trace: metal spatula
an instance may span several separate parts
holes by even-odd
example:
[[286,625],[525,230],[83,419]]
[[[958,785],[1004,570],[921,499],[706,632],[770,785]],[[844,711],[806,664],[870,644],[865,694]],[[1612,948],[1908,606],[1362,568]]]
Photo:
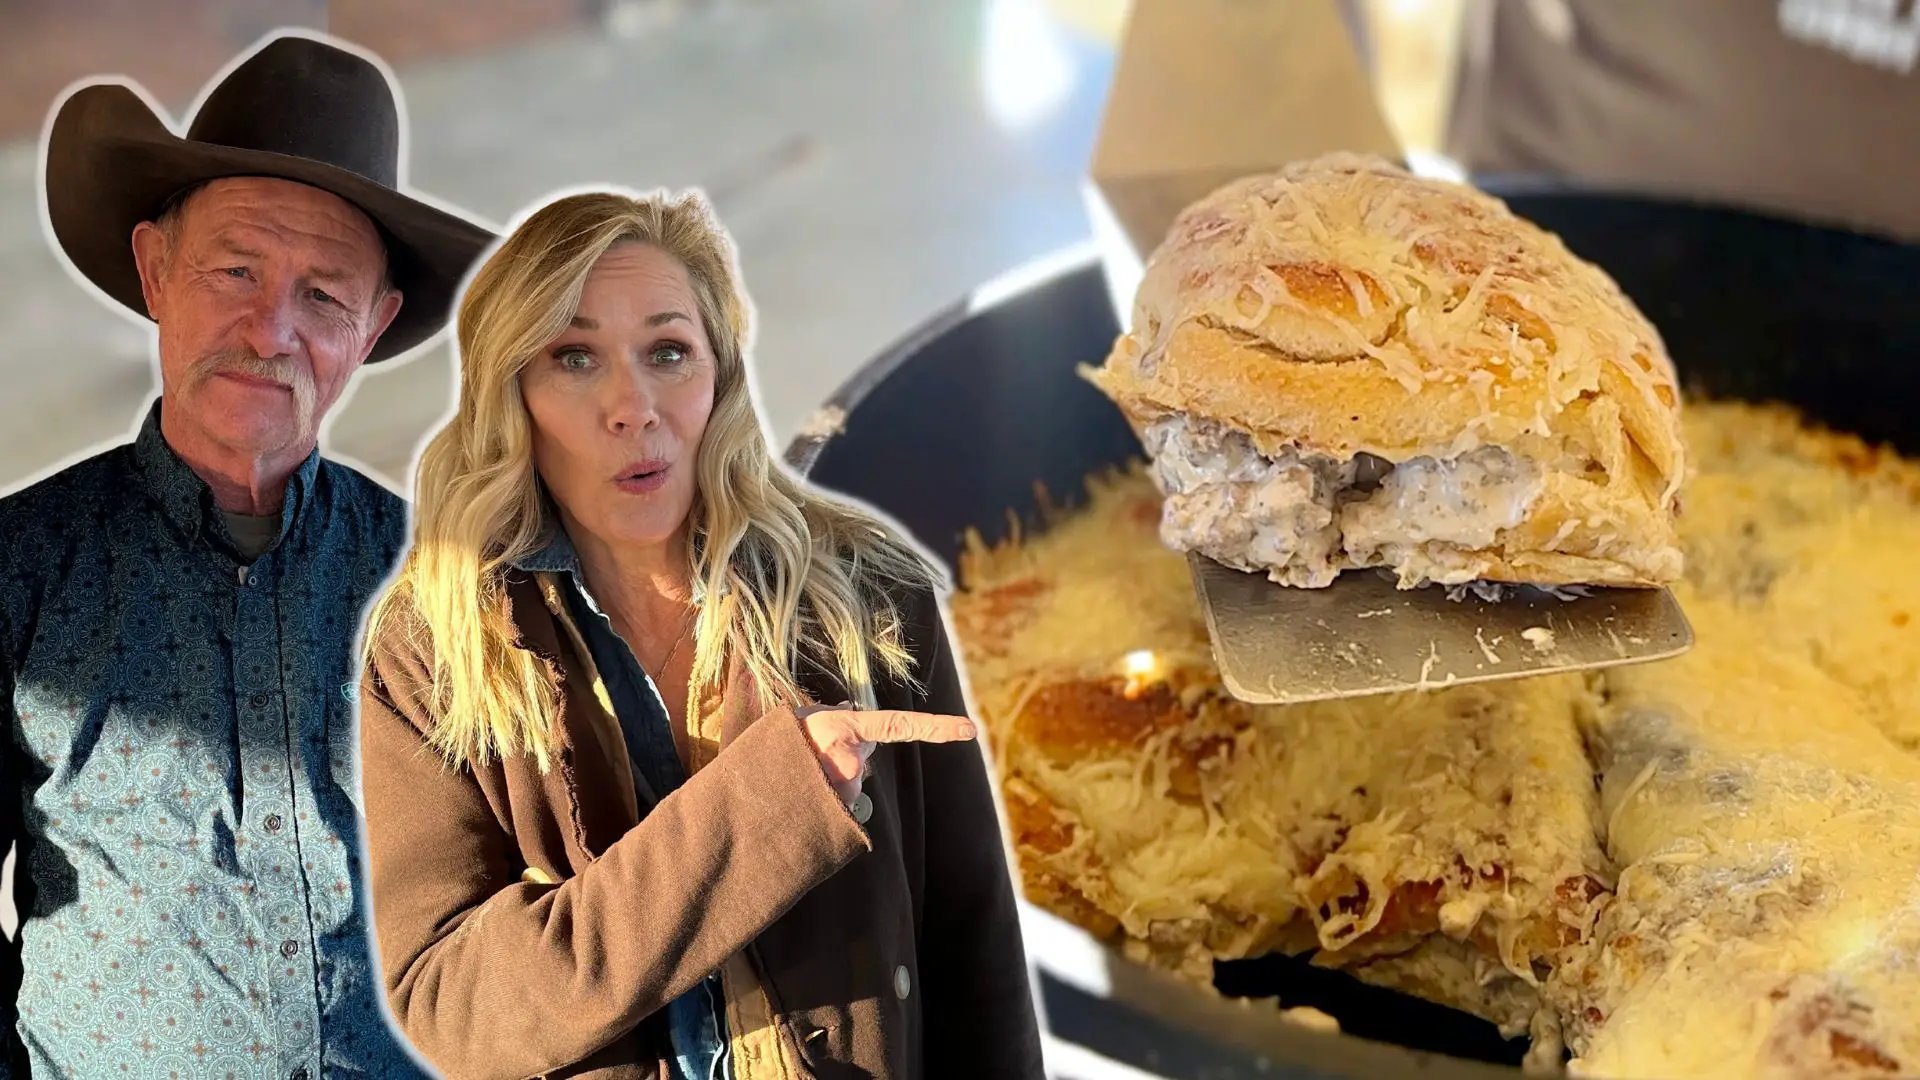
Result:
[[1663,659],[1683,653],[1693,644],[1692,630],[1673,595],[1665,589],[1594,588],[1567,600],[1540,590],[1521,590],[1493,602],[1470,595],[1454,601],[1439,587],[1399,590],[1388,577],[1369,571],[1348,571],[1325,589],[1289,588],[1190,553],[1190,566],[1224,685],[1235,698],[1259,704],[1286,704],[1540,675]]
[[[1291,0],[1284,4],[1250,4],[1235,0],[1134,0],[1094,157],[1088,202],[1115,310],[1126,324],[1146,253],[1158,245],[1180,210],[1226,181],[1332,151],[1348,150],[1404,159],[1332,0]],[[1287,703],[1410,690],[1657,660],[1686,651],[1693,633],[1675,598],[1667,590],[1595,588],[1572,600],[1526,589],[1500,600],[1452,599],[1439,587],[1403,591],[1375,572],[1346,572],[1325,589],[1290,588],[1192,554],[1193,575],[1224,684],[1235,697],[1255,703]]]

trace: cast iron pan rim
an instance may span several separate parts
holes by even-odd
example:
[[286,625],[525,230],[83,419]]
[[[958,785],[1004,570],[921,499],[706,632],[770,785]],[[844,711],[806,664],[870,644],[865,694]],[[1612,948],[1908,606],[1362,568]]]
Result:
[[[973,307],[970,293],[967,298],[949,304],[864,364],[823,402],[818,411],[839,410],[842,417],[849,417],[866,397],[906,363],[920,354],[924,347],[983,310]],[[785,454],[786,461],[799,476],[806,477],[836,431],[804,433],[791,439]],[[1062,274],[1086,269],[1086,262],[1061,268]]]

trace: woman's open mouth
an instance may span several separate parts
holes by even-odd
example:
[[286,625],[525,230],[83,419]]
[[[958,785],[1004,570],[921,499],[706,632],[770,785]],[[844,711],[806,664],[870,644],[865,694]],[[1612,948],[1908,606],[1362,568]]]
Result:
[[671,466],[669,462],[658,460],[630,463],[614,481],[615,485],[624,492],[635,494],[644,494],[657,490],[664,485]]

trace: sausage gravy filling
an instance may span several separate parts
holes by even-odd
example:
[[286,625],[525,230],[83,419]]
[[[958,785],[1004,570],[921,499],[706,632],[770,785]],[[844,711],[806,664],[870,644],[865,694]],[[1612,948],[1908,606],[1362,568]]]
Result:
[[1264,573],[1283,586],[1326,587],[1342,570],[1381,566],[1397,570],[1405,587],[1430,583],[1453,586],[1470,584],[1470,577],[1450,573],[1428,579],[1428,560],[1414,558],[1430,544],[1470,551],[1493,547],[1502,531],[1519,525],[1545,484],[1538,466],[1499,447],[1483,446],[1451,458],[1417,457],[1395,463],[1367,453],[1344,459],[1287,448],[1277,456],[1262,455],[1247,434],[1211,421],[1173,413],[1149,423],[1142,434],[1154,480],[1166,498],[1160,528],[1162,541],[1175,549],[1195,551],[1239,569]]

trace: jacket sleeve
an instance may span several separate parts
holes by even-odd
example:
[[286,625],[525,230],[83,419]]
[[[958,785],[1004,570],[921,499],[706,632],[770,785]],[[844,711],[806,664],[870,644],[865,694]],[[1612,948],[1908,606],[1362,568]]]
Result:
[[[405,654],[371,663],[361,682],[361,741],[372,915],[385,988],[399,1027],[421,1053],[449,1076],[528,1077],[573,1064],[620,1038],[739,950],[808,891],[869,847],[866,836],[833,793],[790,709],[764,716],[593,862],[559,885],[525,882],[518,846],[471,770],[453,768],[424,740],[428,725],[407,688],[426,686],[424,664]],[[768,777],[810,776],[818,782],[770,783]]]
[[[982,743],[928,744],[920,747],[925,795],[927,878],[920,953],[925,1075],[933,1080],[985,1077],[1041,1080],[1044,1076],[1036,1013],[1020,930],[1015,891]],[[929,594],[922,624],[931,638],[927,664],[919,674],[926,688],[919,708],[932,713],[965,714],[967,709],[938,603]]]

